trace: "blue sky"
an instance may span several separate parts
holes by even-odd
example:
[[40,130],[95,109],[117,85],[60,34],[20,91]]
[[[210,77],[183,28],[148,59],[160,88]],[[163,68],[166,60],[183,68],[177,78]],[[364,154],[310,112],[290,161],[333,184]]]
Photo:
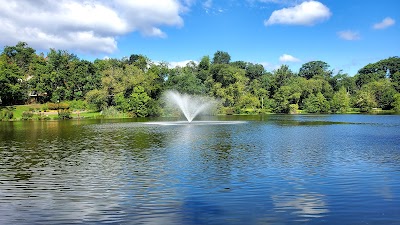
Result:
[[129,1],[121,0],[92,0],[88,1],[68,0],[53,1],[49,0],[30,1],[26,0],[0,0],[0,46],[14,45],[19,41],[24,41],[39,51],[47,52],[49,48],[63,49],[76,54],[81,58],[91,60],[98,58],[120,58],[134,54],[142,54],[154,61],[165,61],[175,65],[182,65],[189,60],[198,61],[205,55],[212,57],[217,50],[227,51],[231,56],[232,61],[240,60],[263,64],[269,72],[286,63],[296,73],[303,63],[313,60],[321,60],[327,62],[336,71],[340,69],[352,76],[364,65],[392,56],[399,56],[400,44],[399,14],[400,0],[353,0],[349,1],[329,0],[310,1],[294,0],[136,0]]

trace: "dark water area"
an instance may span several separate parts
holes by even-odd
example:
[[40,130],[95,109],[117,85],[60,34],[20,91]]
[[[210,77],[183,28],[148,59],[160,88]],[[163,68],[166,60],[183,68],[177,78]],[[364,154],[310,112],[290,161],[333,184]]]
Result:
[[181,123],[159,122],[165,119],[154,119],[150,121],[124,120],[100,120],[0,122],[0,224],[234,224],[400,224],[400,115],[269,115],[265,116],[236,116],[200,118],[208,122]]

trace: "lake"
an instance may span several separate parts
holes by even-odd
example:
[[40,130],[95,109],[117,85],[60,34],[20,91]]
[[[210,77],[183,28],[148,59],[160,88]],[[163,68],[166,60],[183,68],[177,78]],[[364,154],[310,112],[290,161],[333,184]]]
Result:
[[0,122],[0,224],[71,224],[75,223],[96,224],[313,224],[400,224],[400,115],[265,115],[261,116],[232,116],[199,118],[210,122],[196,122],[192,124],[169,122],[159,122],[164,119],[137,120],[95,120]]

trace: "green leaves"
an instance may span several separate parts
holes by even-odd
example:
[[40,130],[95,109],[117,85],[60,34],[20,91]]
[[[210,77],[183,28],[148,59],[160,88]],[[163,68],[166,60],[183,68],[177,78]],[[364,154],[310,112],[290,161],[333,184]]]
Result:
[[303,64],[299,71],[299,76],[304,78],[309,79],[316,77],[323,78],[330,78],[332,75],[332,71],[330,71],[328,70],[329,66],[326,62],[320,61],[310,61],[310,62]]
[[142,86],[139,86],[135,87],[133,92],[129,97],[125,98],[122,93],[120,93],[115,96],[115,100],[117,108],[125,112],[127,112],[131,114],[131,116],[136,117],[144,117],[148,116],[148,109],[147,104],[151,99],[147,94]]
[[231,57],[227,52],[221,51],[217,51],[214,55],[212,64],[229,64],[231,59]]
[[153,62],[144,55],[134,54],[122,59],[98,59],[93,62],[79,59],[76,55],[63,50],[50,49],[48,55],[38,54],[23,41],[14,46],[6,46],[0,56],[0,97],[2,105],[22,104],[27,102],[30,93],[40,94],[40,102],[74,100],[87,101],[94,109],[100,111],[110,107],[139,117],[160,114],[163,102],[159,100],[166,89],[173,89],[186,94],[205,95],[219,99],[221,103],[221,112],[238,113],[274,112],[279,113],[297,113],[303,110],[310,113],[346,113],[352,106],[368,112],[376,107],[389,110],[399,110],[400,72],[400,57],[392,57],[369,64],[360,69],[355,77],[340,73],[334,76],[327,63],[322,61],[311,61],[302,65],[297,74],[286,65],[282,65],[274,71],[267,72],[262,65],[251,62],[239,61],[231,62],[231,56],[225,51],[216,51],[211,60],[209,55],[202,57],[198,65],[193,61],[182,67],[170,68],[167,62]]
[[304,102],[304,109],[309,113],[325,113],[329,112],[330,108],[329,102],[326,99],[322,94],[323,93],[318,93],[317,95],[311,94]]

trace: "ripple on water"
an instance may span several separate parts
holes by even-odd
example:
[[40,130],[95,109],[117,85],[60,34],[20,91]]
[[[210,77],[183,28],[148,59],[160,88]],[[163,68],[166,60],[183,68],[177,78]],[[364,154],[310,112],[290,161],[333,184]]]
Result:
[[[400,220],[400,166],[400,131],[397,125],[400,117],[364,117],[348,116],[290,117],[290,120],[311,121],[306,123],[281,122],[285,117],[275,116],[271,119],[247,121],[241,117],[240,121],[179,123],[165,127],[163,123],[131,123],[102,122],[80,125],[64,123],[40,124],[31,128],[1,129],[9,133],[1,134],[0,157],[0,224],[66,224],[70,223],[175,224],[368,224],[399,224]],[[321,123],[313,121],[334,121],[335,123]]]

